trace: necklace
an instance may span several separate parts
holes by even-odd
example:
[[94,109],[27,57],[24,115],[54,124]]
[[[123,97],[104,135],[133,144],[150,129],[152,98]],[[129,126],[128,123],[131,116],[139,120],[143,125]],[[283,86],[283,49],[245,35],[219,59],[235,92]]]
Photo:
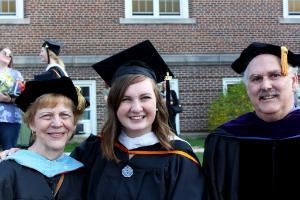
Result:
[[130,178],[133,174],[133,169],[128,165],[127,165],[122,169],[122,173],[123,177],[128,178]]

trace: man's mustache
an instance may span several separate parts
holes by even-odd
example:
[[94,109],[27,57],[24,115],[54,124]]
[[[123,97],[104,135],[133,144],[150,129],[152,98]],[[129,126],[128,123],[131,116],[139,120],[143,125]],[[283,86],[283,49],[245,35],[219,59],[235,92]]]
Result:
[[264,99],[270,97],[277,97],[279,96],[279,92],[275,90],[265,91],[267,90],[261,90],[259,93],[259,99]]

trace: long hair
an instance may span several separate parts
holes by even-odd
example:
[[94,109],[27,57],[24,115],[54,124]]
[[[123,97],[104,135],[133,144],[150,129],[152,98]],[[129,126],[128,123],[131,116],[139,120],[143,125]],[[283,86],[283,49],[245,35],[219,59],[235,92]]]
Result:
[[58,64],[63,68],[65,69],[65,67],[64,63],[60,57],[55,54],[55,53],[48,49],[49,55],[50,59],[51,58]]
[[[117,141],[122,126],[117,116],[117,111],[124,95],[128,87],[133,84],[140,82],[144,80],[149,77],[138,74],[133,75],[129,75],[123,76],[117,79],[113,84],[111,88],[108,96],[107,105],[108,117],[102,129],[100,134],[102,137],[102,143],[101,145],[103,156],[110,160],[114,160],[118,162],[119,160],[116,156],[114,152],[114,145]],[[170,136],[175,134],[171,130],[168,124],[168,120],[169,118],[167,109],[165,104],[161,96],[158,88],[154,80],[151,79],[152,84],[154,92],[156,99],[156,103],[157,109],[156,116],[152,125],[152,131],[154,132],[163,148],[168,150],[172,148],[170,142]]]

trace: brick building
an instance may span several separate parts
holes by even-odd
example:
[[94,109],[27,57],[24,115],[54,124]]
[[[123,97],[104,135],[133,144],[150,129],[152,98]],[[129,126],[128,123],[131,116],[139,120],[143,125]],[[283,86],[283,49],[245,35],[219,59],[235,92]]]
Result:
[[15,57],[15,67],[22,73],[26,80],[32,79],[34,74],[40,73],[45,67],[40,61],[38,56],[43,38],[49,38],[56,39],[64,43],[61,54],[69,74],[76,83],[84,88],[85,94],[89,96],[92,105],[83,120],[84,132],[95,133],[100,130],[104,116],[104,103],[101,92],[104,87],[103,82],[90,66],[94,63],[135,44],[146,39],[151,40],[176,76],[179,94],[184,111],[180,116],[180,127],[181,133],[207,131],[207,112],[212,101],[218,97],[227,84],[233,84],[238,76],[230,70],[230,64],[236,58],[243,48],[253,41],[267,42],[286,46],[296,53],[300,53],[300,1],[294,0],[216,0],[212,1],[204,0],[61,0],[3,0],[0,6],[0,46],[8,46],[13,50]]

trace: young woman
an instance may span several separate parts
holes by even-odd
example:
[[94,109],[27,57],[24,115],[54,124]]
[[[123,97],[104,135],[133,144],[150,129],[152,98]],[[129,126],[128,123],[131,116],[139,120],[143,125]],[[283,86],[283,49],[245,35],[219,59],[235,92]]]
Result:
[[96,64],[93,67],[111,88],[109,94],[107,103],[108,109],[108,118],[99,136],[91,136],[71,154],[83,163],[89,171],[88,195],[86,199],[129,199],[142,200],[153,199],[157,200],[180,199],[190,200],[202,199],[203,187],[203,178],[200,163],[187,142],[177,137],[170,129],[168,125],[168,116],[166,106],[161,97],[156,83],[162,81],[167,71],[171,74],[167,66],[148,40]]
[[59,43],[53,40],[44,40],[40,53],[41,61],[47,63],[47,66],[45,70],[46,71],[41,74],[37,75],[34,76],[35,80],[42,80],[53,79],[65,76],[68,76],[67,72],[66,72],[64,63],[63,62],[59,56],[60,51],[60,47],[61,47]]
[[14,103],[15,99],[23,89],[23,77],[19,71],[12,68],[13,59],[11,50],[8,48],[3,48],[0,52],[0,150],[2,146],[3,150],[11,148],[16,146],[18,136],[21,125],[21,112],[19,108]]
[[28,149],[19,150],[0,163],[0,199],[10,200],[19,199],[53,199],[76,200],[84,199],[84,178],[83,164],[68,156],[63,154],[65,145],[73,135],[76,127],[76,124],[87,105],[85,100],[69,78],[63,76],[63,78],[44,81],[31,81],[27,82],[24,92],[16,99],[16,103],[24,112],[24,121],[30,128],[35,138],[34,142]]

